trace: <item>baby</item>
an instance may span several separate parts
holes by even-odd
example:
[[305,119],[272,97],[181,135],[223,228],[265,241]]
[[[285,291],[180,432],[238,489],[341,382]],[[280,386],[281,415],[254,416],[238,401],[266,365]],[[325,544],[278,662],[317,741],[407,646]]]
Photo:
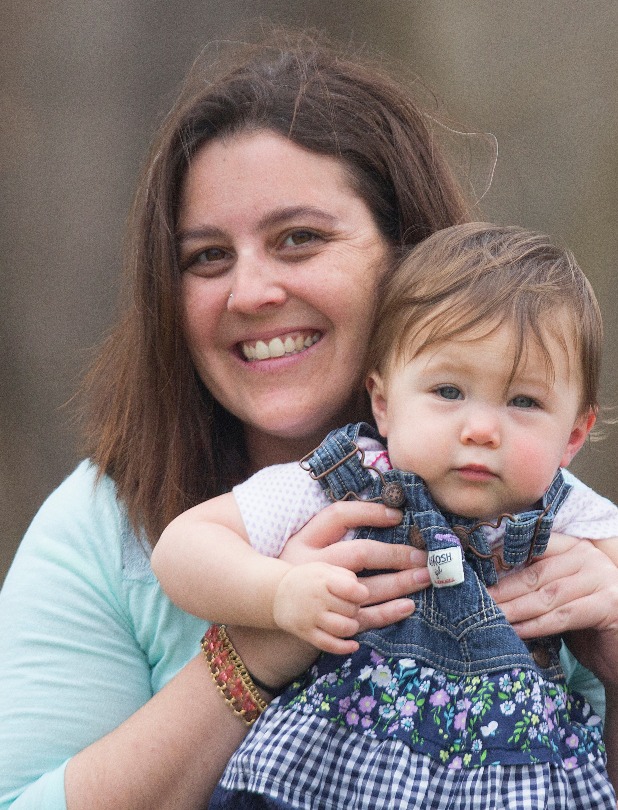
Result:
[[[385,282],[369,352],[367,386],[377,429],[361,423],[338,429],[300,463],[266,468],[227,494],[189,510],[168,526],[153,553],[153,567],[167,592],[182,608],[212,621],[287,630],[326,652],[308,672],[268,707],[229,764],[212,799],[212,808],[278,807],[293,808],[427,808],[439,795],[442,807],[459,808],[542,807],[615,808],[615,796],[606,774],[599,719],[582,697],[567,692],[559,661],[560,639],[539,639],[526,645],[517,636],[486,590],[499,576],[544,554],[551,529],[599,542],[618,533],[618,509],[562,472],[583,444],[596,420],[602,330],[600,312],[591,288],[572,256],[543,236],[519,229],[472,223],[440,231],[417,246]],[[362,528],[353,535],[426,548],[432,585],[417,596],[415,613],[394,625],[358,635],[358,612],[369,594],[360,577],[322,562],[293,566],[277,558],[288,538],[331,501],[350,498],[376,499],[404,513],[395,529]]]

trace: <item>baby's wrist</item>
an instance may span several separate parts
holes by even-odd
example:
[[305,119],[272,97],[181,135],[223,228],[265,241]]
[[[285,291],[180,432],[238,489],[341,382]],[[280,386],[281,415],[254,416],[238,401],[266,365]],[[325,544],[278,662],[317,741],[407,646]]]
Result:
[[[290,634],[277,630],[258,630],[245,627],[235,626],[227,629],[233,642],[247,669],[263,683],[276,690],[289,683],[315,661],[319,652],[309,644]],[[268,699],[272,697],[269,692]]]
[[273,629],[294,633],[294,628],[290,627],[288,620],[290,615],[289,605],[296,603],[295,590],[296,590],[291,580],[291,576],[295,567],[287,564],[287,570],[281,571],[274,587],[272,599],[272,625]]

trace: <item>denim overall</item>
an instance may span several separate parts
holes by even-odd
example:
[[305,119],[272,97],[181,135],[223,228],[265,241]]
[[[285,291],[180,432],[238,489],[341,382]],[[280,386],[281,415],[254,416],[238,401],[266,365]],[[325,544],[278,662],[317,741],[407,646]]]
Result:
[[416,474],[393,470],[379,474],[363,465],[362,451],[358,450],[358,437],[379,438],[375,430],[363,422],[333,431],[303,464],[334,500],[345,500],[363,493],[363,500],[376,500],[404,510],[401,524],[391,528],[360,528],[354,536],[399,544],[410,543],[431,552],[451,547],[464,550],[464,583],[446,588],[430,588],[415,596],[416,610],[410,618],[382,629],[362,633],[357,639],[386,656],[414,657],[425,665],[460,674],[481,674],[510,668],[535,666],[548,680],[564,680],[559,658],[560,639],[551,638],[535,640],[529,644],[536,655],[531,662],[530,651],[515,633],[484,587],[497,583],[497,564],[506,570],[542,556],[546,549],[555,514],[571,489],[558,471],[539,508],[506,519],[502,558],[495,559],[478,521],[440,513],[423,481]]
[[379,438],[371,427],[361,422],[332,432],[301,464],[335,501],[361,497],[402,509],[404,518],[396,528],[360,528],[354,536],[423,547],[431,554],[463,554],[463,582],[445,587],[430,587],[415,596],[416,610],[410,617],[388,627],[359,634],[360,650],[348,657],[322,654],[314,666],[267,709],[229,763],[210,805],[213,810],[241,810],[256,808],[373,810],[393,807],[420,810],[499,810],[503,808],[615,808],[615,796],[606,774],[599,722],[584,699],[567,692],[558,657],[560,638],[539,639],[527,646],[517,636],[485,588],[497,581],[496,565],[507,570],[544,554],[555,513],[571,490],[559,472],[537,508],[505,518],[504,549],[495,557],[480,526],[475,521],[440,513],[421,478],[411,473],[365,467],[359,437]]

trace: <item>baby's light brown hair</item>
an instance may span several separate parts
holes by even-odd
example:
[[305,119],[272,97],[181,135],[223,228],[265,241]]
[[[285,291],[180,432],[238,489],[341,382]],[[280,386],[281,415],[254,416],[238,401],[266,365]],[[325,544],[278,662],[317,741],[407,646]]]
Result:
[[411,360],[428,347],[472,334],[477,338],[507,323],[514,328],[513,365],[512,376],[526,356],[526,348],[533,339],[544,354],[549,381],[553,381],[554,369],[551,355],[546,346],[546,335],[554,337],[565,350],[571,368],[578,368],[582,386],[580,412],[597,411],[603,331],[600,309],[590,284],[570,251],[559,246],[548,236],[520,228],[481,223],[467,223],[438,231],[415,247],[385,280],[377,307],[374,334],[370,344],[367,368],[387,375],[394,362]]

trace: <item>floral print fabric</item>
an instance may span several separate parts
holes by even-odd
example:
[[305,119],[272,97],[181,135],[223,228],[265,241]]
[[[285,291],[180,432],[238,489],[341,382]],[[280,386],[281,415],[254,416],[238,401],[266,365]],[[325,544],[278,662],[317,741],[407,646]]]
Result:
[[604,748],[601,737],[601,721],[584,699],[569,692],[562,686],[546,680],[535,670],[517,669],[488,675],[460,676],[417,665],[414,659],[385,657],[365,646],[334,669],[332,656],[323,656],[301,681],[294,684],[282,698],[281,706],[322,717],[353,732],[376,738],[396,737],[416,751],[427,755],[450,768],[471,768],[494,764],[556,762],[569,769],[603,755]]

